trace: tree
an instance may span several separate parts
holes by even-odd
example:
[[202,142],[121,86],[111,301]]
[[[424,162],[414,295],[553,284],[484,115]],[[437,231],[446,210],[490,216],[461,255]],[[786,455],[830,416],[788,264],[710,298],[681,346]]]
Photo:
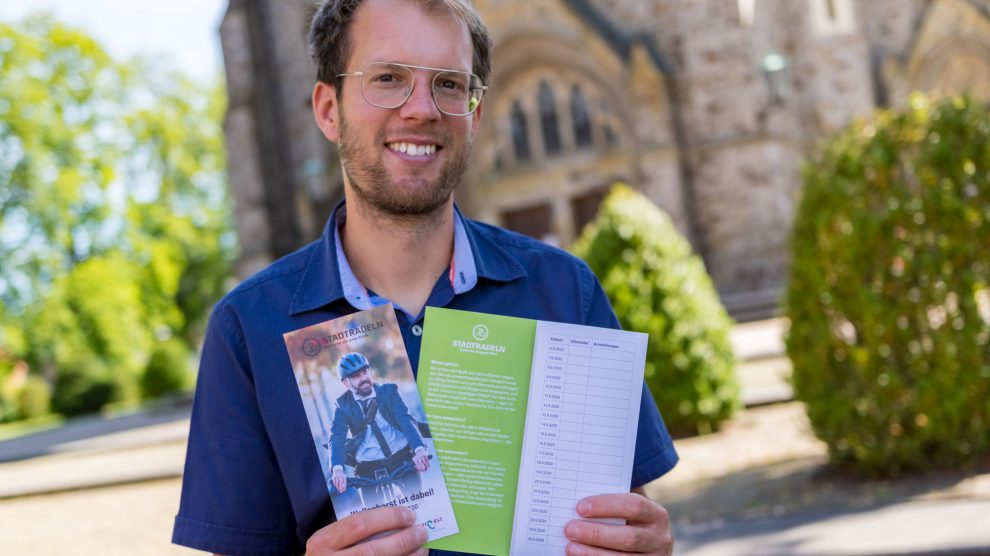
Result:
[[[44,15],[30,17],[18,26],[0,23],[0,205],[0,350],[30,363],[32,373],[43,376],[54,385],[53,404],[66,413],[90,411],[108,402],[137,398],[139,381],[157,344],[176,337],[188,352],[199,343],[208,309],[225,286],[234,247],[226,194],[225,158],[221,123],[226,99],[221,83],[204,88],[173,72],[142,60],[116,62],[91,38]],[[176,344],[170,343],[168,353],[177,353]]]
[[109,189],[120,153],[113,121],[119,114],[128,75],[90,37],[55,23],[48,17],[37,16],[24,21],[23,30],[0,23],[0,134],[0,248],[0,300],[14,313],[35,301],[56,276],[116,241],[110,214]]

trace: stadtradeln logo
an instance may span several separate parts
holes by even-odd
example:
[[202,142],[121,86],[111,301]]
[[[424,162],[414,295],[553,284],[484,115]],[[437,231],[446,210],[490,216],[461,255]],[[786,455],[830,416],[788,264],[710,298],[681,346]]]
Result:
[[506,349],[505,345],[500,345],[485,343],[485,340],[489,338],[490,334],[487,326],[483,324],[477,324],[472,327],[471,333],[475,341],[453,339],[451,342],[452,347],[457,348],[462,352],[475,353],[489,355],[495,355],[499,353],[505,353]]
[[312,357],[317,355],[320,351],[322,346],[319,340],[315,338],[307,338],[304,342],[302,348],[304,353],[308,356]]

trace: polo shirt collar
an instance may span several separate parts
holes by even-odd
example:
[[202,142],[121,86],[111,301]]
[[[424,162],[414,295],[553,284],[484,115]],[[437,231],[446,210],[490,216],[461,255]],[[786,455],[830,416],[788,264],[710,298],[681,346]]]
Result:
[[[339,238],[339,225],[346,216],[345,201],[341,201],[334,210],[306,264],[304,272],[289,307],[291,315],[314,310],[344,298],[357,309],[368,309],[377,304],[368,297],[366,289],[353,274],[344,254]],[[468,292],[476,286],[479,278],[503,282],[525,277],[527,273],[519,262],[489,237],[482,225],[464,218],[459,209],[455,204],[455,230],[453,264],[454,273],[450,277],[455,295]],[[359,293],[366,301],[355,299]]]
[[343,298],[344,294],[338,270],[337,258],[334,246],[332,231],[336,229],[336,208],[331,214],[320,238],[315,244],[305,264],[301,277],[289,306],[290,316],[317,309]]
[[[507,282],[526,277],[528,274],[521,263],[494,240],[488,225],[470,220],[465,220],[465,229],[473,250],[478,277],[492,281]],[[455,209],[459,215],[459,210],[455,205]]]
[[[336,226],[333,230],[334,245],[340,280],[344,296],[353,307],[362,310],[366,310],[391,302],[389,300],[370,292],[353,273],[343,249],[339,227],[346,222],[346,205],[340,205],[335,210]],[[459,211],[455,210],[454,217],[454,241],[452,258],[448,276],[455,295],[469,291],[477,284],[477,273],[473,252],[465,230],[464,220]]]

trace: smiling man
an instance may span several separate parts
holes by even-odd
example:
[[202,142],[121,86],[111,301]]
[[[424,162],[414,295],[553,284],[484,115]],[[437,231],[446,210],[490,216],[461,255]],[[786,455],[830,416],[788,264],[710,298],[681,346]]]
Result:
[[[464,218],[453,203],[453,192],[460,183],[483,112],[483,99],[491,66],[491,38],[469,0],[336,0],[322,4],[311,25],[310,48],[318,72],[312,98],[315,121],[327,139],[338,144],[344,175],[345,201],[334,210],[321,239],[278,261],[232,290],[214,308],[204,346],[194,406],[181,503],[172,542],[224,554],[425,554],[426,534],[406,508],[384,508],[362,512],[337,521],[283,340],[284,333],[389,302],[393,303],[413,371],[417,371],[425,305],[617,329],[619,324],[596,278],[580,259],[528,238]],[[678,458],[652,398],[644,386],[630,493],[594,496],[578,502],[577,513],[585,518],[610,517],[625,519],[625,526],[578,519],[566,524],[567,554],[670,553],[672,542],[667,511],[642,495],[641,486],[671,470]],[[367,389],[362,377],[355,377],[355,386]]]

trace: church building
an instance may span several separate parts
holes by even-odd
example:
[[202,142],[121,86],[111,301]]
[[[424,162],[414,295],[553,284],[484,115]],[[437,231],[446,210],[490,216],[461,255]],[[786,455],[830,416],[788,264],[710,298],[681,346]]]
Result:
[[[464,213],[566,248],[578,235],[614,182],[629,183],[666,211],[703,259],[724,304],[738,321],[773,315],[786,282],[789,262],[788,237],[800,188],[802,164],[827,137],[874,108],[903,105],[912,91],[946,94],[965,92],[990,101],[990,0],[474,0],[495,39],[494,66],[482,121],[467,174],[455,196]],[[220,29],[230,101],[225,124],[237,228],[241,249],[237,274],[243,277],[317,237],[343,191],[336,149],[323,138],[313,121],[309,102],[315,75],[307,54],[306,34],[315,6],[312,0],[231,0]]]

